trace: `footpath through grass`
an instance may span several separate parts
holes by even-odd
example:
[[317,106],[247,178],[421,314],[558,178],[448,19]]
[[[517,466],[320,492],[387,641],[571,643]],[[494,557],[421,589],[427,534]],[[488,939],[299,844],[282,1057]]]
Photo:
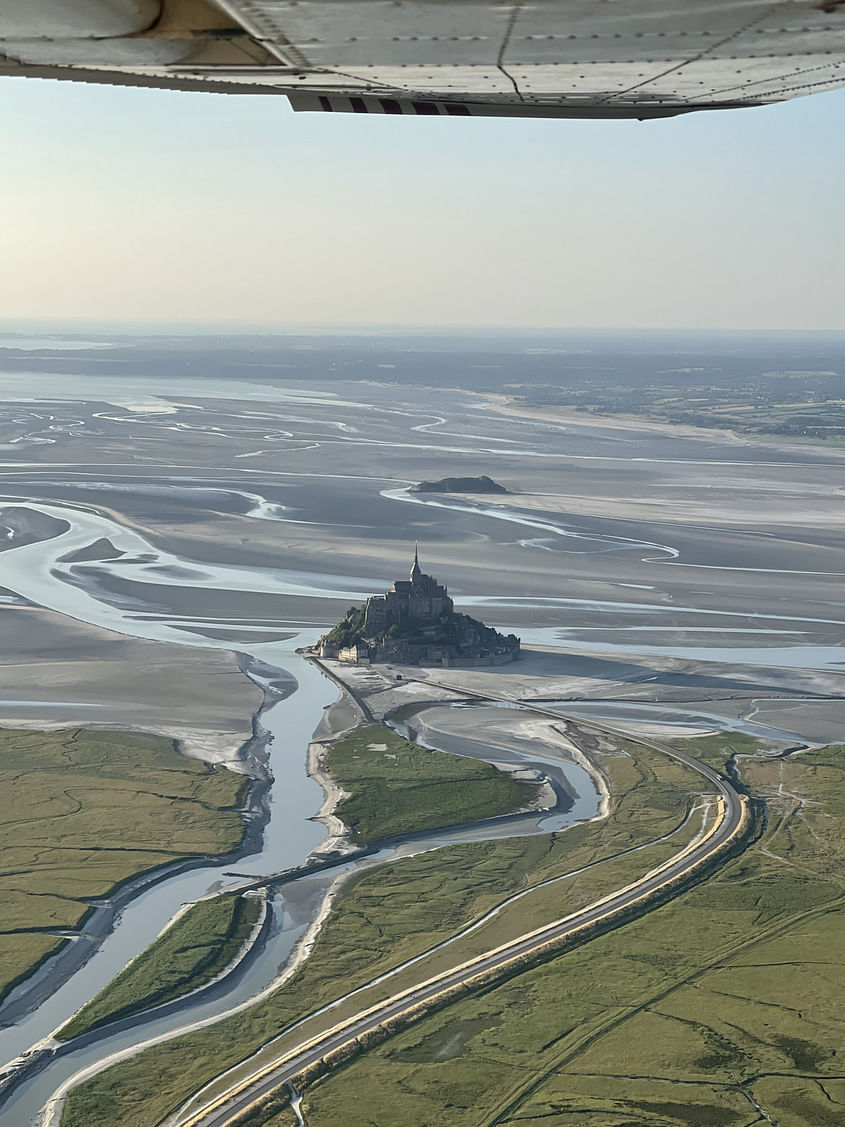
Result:
[[4,862],[0,882],[3,911],[0,920],[0,998],[64,940],[49,934],[52,930],[78,928],[90,909],[87,900],[107,897],[116,887],[143,872],[184,856],[225,853],[239,844],[245,824],[237,809],[242,805],[249,779],[179,754],[169,739],[153,735],[75,730],[45,732],[0,730],[0,846]]
[[[761,840],[706,881],[661,908],[494,989],[436,1013],[305,1090],[303,1109],[307,1123],[327,1127],[348,1125],[350,1107],[367,1108],[357,1123],[383,1127],[420,1127],[448,1120],[450,1127],[742,1127],[769,1122],[782,1127],[841,1127],[845,1118],[845,747],[838,745],[779,760],[741,760],[741,774],[749,789],[768,803],[769,823]],[[754,750],[746,737],[727,736],[685,742],[686,749],[721,767],[733,752]]]
[[[562,833],[453,846],[363,873],[348,883],[316,940],[310,957],[281,989],[263,1002],[216,1025],[153,1048],[100,1074],[71,1092],[62,1116],[62,1127],[89,1127],[93,1124],[120,1123],[122,1127],[152,1127],[202,1085],[246,1057],[303,1016],[433,946],[499,904],[503,898],[540,881],[600,862],[598,868],[556,885],[560,915],[593,896],[590,873],[599,874],[617,853],[674,831],[685,834],[684,817],[696,795],[707,786],[698,774],[640,745],[601,737],[596,749],[614,796],[612,818],[578,825]],[[516,935],[532,926],[533,908],[530,895],[517,902],[509,924]],[[376,989],[383,996],[392,992],[400,981],[393,978]],[[328,1026],[346,1011],[339,1008],[318,1020]],[[538,891],[541,912],[548,912],[548,888]],[[366,994],[344,1004],[354,1010],[365,1005]],[[649,852],[632,855],[647,869]],[[405,1120],[399,1115],[382,1121],[390,1127]],[[367,742],[385,743],[368,735]]]
[[483,761],[426,749],[403,738],[385,725],[375,725],[357,731],[330,747],[324,764],[347,795],[337,805],[335,813],[352,831],[357,841],[364,844],[390,837],[506,814],[527,806],[537,798],[540,789],[537,783],[514,780],[510,775]]
[[193,905],[149,947],[71,1019],[57,1034],[59,1039],[68,1040],[97,1027],[146,1010],[180,996],[209,982],[233,960],[243,946],[259,916],[262,904],[258,899],[232,896],[219,896]]

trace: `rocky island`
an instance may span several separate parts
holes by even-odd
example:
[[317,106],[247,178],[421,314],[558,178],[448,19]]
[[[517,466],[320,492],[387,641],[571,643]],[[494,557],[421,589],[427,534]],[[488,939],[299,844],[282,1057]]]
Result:
[[318,641],[313,651],[320,656],[358,664],[393,662],[404,664],[435,666],[503,664],[518,658],[520,650],[520,639],[512,634],[506,636],[467,615],[457,612],[445,586],[440,585],[435,578],[422,572],[416,552],[409,580],[396,580],[388,593],[369,597],[363,607],[351,607],[342,621]]
[[448,477],[434,481],[424,481],[410,487],[408,492],[438,492],[461,493],[490,493],[507,494],[509,490],[486,475],[481,475],[476,477]]

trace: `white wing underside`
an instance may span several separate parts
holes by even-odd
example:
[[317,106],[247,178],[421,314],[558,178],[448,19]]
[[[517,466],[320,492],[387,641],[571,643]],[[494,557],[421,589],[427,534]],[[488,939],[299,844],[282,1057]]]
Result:
[[295,109],[406,114],[649,118],[696,110],[765,104],[845,85],[845,0],[527,0],[494,3],[486,0],[4,0],[0,9],[0,74],[179,89],[287,95]]

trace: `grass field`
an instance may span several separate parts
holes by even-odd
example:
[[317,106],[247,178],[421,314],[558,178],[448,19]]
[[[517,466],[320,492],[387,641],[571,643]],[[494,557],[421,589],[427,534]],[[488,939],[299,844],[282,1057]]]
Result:
[[[120,1123],[122,1127],[151,1127],[198,1087],[246,1056],[311,1011],[436,944],[498,905],[504,898],[544,880],[561,876],[560,883],[529,893],[496,919],[497,934],[518,934],[530,927],[536,913],[562,913],[591,899],[597,886],[622,880],[635,862],[641,872],[685,841],[698,822],[684,818],[704,782],[699,775],[655,752],[623,740],[601,761],[615,796],[613,818],[577,826],[562,833],[455,846],[378,868],[349,882],[314,944],[312,955],[283,988],[268,1000],[217,1025],[154,1048],[97,1076],[71,1093],[62,1118],[63,1127],[88,1127],[92,1124]],[[351,1013],[373,998],[386,996],[405,980],[401,975],[344,1003]],[[670,833],[674,844],[664,842],[642,852],[619,858],[620,852]],[[329,1025],[348,1011],[343,1006],[317,1020],[316,1027]],[[595,868],[569,878],[563,875],[592,864]],[[462,942],[469,949],[477,940],[475,933]],[[433,967],[445,957],[442,953],[430,956]],[[410,978],[421,973],[417,966],[404,973]]]
[[243,820],[237,809],[243,801],[248,779],[180,755],[168,739],[150,735],[78,730],[47,732],[0,730],[0,842],[4,863],[0,879],[3,913],[0,922],[0,997],[62,942],[49,932],[79,927],[89,910],[88,899],[107,896],[115,887],[144,872],[180,857],[230,851],[242,838]]
[[[845,1122],[845,860],[845,747],[837,746],[777,761],[741,760],[741,771],[749,789],[768,803],[769,823],[761,840],[706,881],[665,906],[478,997],[461,1001],[421,1022],[312,1086],[305,1094],[304,1109],[309,1127],[341,1127],[355,1107],[354,1127],[423,1127],[448,1121],[451,1127],[740,1127],[769,1123],[784,1127],[836,1127]],[[689,742],[690,749],[717,763],[733,750],[749,751],[748,742],[731,737]]]
[[482,761],[426,749],[404,739],[384,725],[374,725],[360,730],[332,745],[324,764],[348,796],[338,803],[335,813],[353,832],[355,839],[362,844],[398,835],[426,830],[509,813],[528,805],[538,796],[539,788],[535,783],[513,780],[511,776]]
[[220,896],[193,904],[187,911],[103,990],[76,1014],[57,1034],[59,1039],[67,1040],[105,1024],[164,1003],[210,981],[233,960],[244,944],[259,916],[261,904],[257,899],[231,896]]

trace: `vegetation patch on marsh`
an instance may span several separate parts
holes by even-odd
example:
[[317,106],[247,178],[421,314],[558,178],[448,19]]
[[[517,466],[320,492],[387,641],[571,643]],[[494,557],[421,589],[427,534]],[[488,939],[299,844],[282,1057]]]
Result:
[[144,872],[183,857],[228,852],[239,844],[245,826],[240,812],[249,779],[179,754],[171,741],[161,736],[77,729],[45,732],[0,730],[0,847],[5,861],[0,886],[4,909],[0,927],[0,998],[63,941],[50,932],[79,927],[90,910],[89,900],[106,897],[122,884]]
[[262,902],[255,898],[223,895],[194,904],[160,935],[156,941],[134,960],[102,991],[80,1010],[57,1034],[59,1039],[68,1040],[103,1025],[146,1010],[180,996],[209,982],[232,962],[245,943],[259,917]]
[[357,842],[365,844],[386,838],[506,814],[530,805],[539,795],[538,783],[514,780],[510,775],[483,761],[427,749],[406,740],[384,725],[366,727],[331,745],[324,764],[345,794],[333,811],[348,826]]

